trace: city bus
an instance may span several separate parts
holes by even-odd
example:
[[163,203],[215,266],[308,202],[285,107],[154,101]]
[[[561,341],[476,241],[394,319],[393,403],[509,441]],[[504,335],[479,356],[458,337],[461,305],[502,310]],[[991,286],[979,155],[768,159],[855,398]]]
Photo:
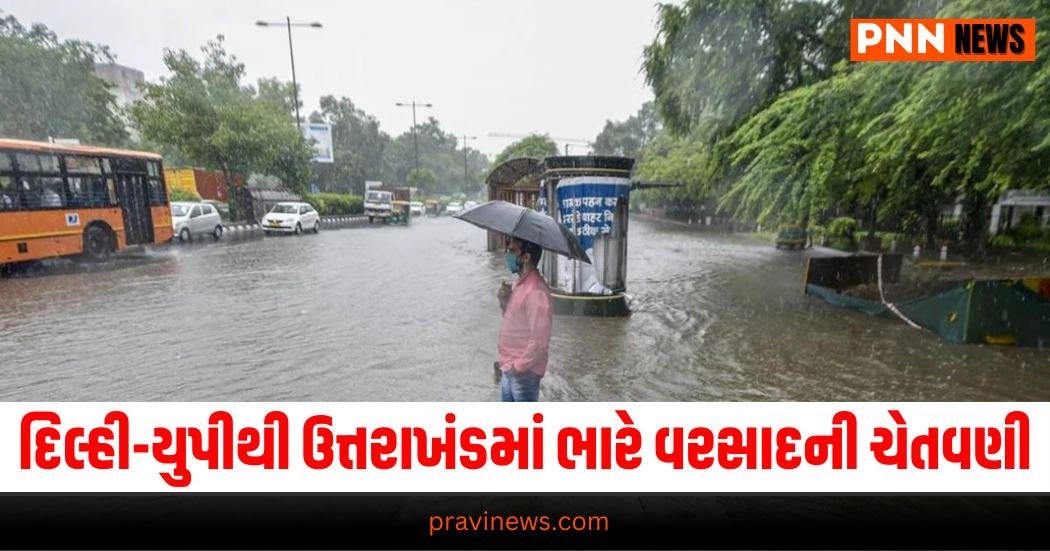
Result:
[[156,153],[8,139],[0,139],[0,267],[30,261],[61,257],[97,261],[105,260],[113,253],[134,245],[151,245],[169,241],[172,237],[171,215],[161,156]]

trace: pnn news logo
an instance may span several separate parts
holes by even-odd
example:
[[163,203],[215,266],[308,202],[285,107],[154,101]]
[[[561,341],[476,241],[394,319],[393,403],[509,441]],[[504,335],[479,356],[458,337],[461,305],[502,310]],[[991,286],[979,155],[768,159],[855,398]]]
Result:
[[1030,62],[1035,60],[1036,33],[1035,19],[851,19],[851,61],[942,62],[946,61],[1001,62]]

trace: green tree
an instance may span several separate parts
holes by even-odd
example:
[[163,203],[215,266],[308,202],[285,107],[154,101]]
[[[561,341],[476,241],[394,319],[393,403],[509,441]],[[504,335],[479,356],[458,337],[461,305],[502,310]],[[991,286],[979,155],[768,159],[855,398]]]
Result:
[[[260,99],[275,104],[285,111],[294,121],[295,107],[293,99],[294,87],[290,82],[284,82],[272,77],[262,78],[258,79],[257,94]],[[298,101],[300,109],[303,107],[302,100]]]
[[554,156],[558,154],[558,147],[556,142],[547,135],[542,135],[534,134],[521,139],[509,145],[500,152],[492,162],[492,166],[495,167],[510,159],[526,157],[537,158],[543,158],[549,156]]
[[[900,202],[923,187],[943,198],[942,204],[961,200],[963,206],[962,225],[963,243],[970,252],[979,256],[984,253],[991,205],[1007,189],[1045,189],[1049,186],[1044,168],[1050,161],[1046,130],[1050,125],[1049,95],[1043,86],[1050,72],[1045,58],[1037,58],[1034,63],[944,63],[927,65],[913,72],[909,88],[885,114],[866,139],[872,171],[882,174]],[[959,0],[946,6],[940,15],[946,17],[1028,17],[1042,19],[1050,16],[1050,4],[1038,2],[1022,6],[1004,0],[990,1]],[[925,234],[931,243],[937,234],[934,208],[926,211]],[[1041,32],[1037,39],[1036,51],[1050,46],[1047,35]]]
[[76,138],[85,143],[112,146],[126,146],[128,135],[120,117],[109,84],[95,75],[94,64],[112,62],[113,58],[107,47],[77,40],[60,40],[55,33],[42,24],[35,24],[27,30],[13,15],[4,16],[0,11],[0,135],[44,141],[49,138]]
[[411,170],[407,179],[408,186],[418,188],[426,195],[433,195],[436,191],[437,178],[433,171],[425,167]]
[[660,129],[659,119],[653,102],[646,102],[637,113],[620,122],[607,121],[601,133],[595,138],[592,149],[595,155],[610,155],[632,157],[639,157],[643,147],[656,137]]
[[325,191],[363,195],[365,180],[386,180],[384,155],[391,142],[391,137],[380,129],[379,121],[373,116],[356,107],[349,98],[344,97],[337,99],[331,95],[320,98],[320,111],[311,114],[310,121],[329,123],[332,129],[334,163],[317,165],[315,170],[319,187]]
[[229,185],[232,173],[262,173],[279,177],[286,188],[302,193],[309,179],[312,148],[303,140],[285,106],[267,97],[259,96],[251,87],[243,85],[244,65],[224,49],[224,38],[220,35],[203,47],[204,61],[196,60],[184,50],[165,50],[164,61],[171,75],[144,87],[146,98],[132,106],[132,117],[145,139],[169,145],[196,164],[223,171]]
[[464,151],[460,146],[461,138],[444,130],[435,118],[431,117],[416,126],[416,137],[410,130],[394,139],[386,151],[385,162],[387,176],[399,182],[407,182],[415,166],[415,143],[418,139],[419,159],[419,170],[427,169],[435,176],[435,182],[432,192],[439,194],[472,193],[480,189],[482,179],[481,175],[488,165],[487,157],[476,150],[467,150],[467,171],[464,175]]
[[781,94],[829,78],[835,64],[848,57],[849,18],[913,15],[932,15],[943,2],[922,0],[687,0],[681,5],[659,4],[657,37],[643,52],[643,69],[648,83],[652,86],[663,122],[674,135],[687,135],[700,121],[707,120],[714,136],[729,132],[749,116],[768,105]]

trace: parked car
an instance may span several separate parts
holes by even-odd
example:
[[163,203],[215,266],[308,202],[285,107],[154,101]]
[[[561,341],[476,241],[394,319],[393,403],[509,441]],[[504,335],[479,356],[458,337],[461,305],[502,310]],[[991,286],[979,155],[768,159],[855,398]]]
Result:
[[184,243],[190,241],[195,237],[210,235],[217,239],[221,238],[223,231],[222,219],[219,212],[213,205],[202,202],[180,202],[171,202],[173,236]]
[[784,248],[793,250],[805,248],[808,240],[808,233],[804,230],[796,226],[787,225],[780,228],[776,237],[775,246],[778,249]]
[[449,215],[454,215],[463,212],[464,209],[462,204],[458,202],[451,202],[446,205],[445,209],[445,213]]
[[275,205],[263,218],[260,224],[265,234],[269,235],[274,232],[299,234],[305,231],[320,232],[320,219],[319,214],[310,204],[303,202],[282,202]]
[[210,200],[206,199],[201,202],[212,205],[219,213],[221,218],[224,223],[228,222],[230,218],[230,211],[229,206],[227,203],[215,200]]
[[463,206],[463,210],[465,211],[473,208],[477,206],[478,204],[477,202],[473,201],[466,201]]
[[414,201],[410,203],[411,216],[423,216],[425,213],[425,207],[423,202]]

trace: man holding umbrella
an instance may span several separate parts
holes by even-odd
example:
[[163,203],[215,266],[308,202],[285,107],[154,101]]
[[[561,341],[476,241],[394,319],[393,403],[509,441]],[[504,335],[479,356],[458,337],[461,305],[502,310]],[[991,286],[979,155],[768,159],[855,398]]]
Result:
[[474,225],[509,237],[505,254],[507,268],[520,276],[512,289],[505,285],[499,292],[500,305],[504,310],[498,345],[499,358],[498,367],[501,373],[501,393],[503,401],[538,401],[540,381],[546,373],[553,311],[550,289],[537,268],[544,250],[589,263],[589,259],[577,237],[571,230],[548,215],[505,201],[493,200],[453,216]]
[[503,375],[501,381],[501,397],[503,402],[538,402],[540,382],[546,372],[552,321],[551,291],[537,268],[542,252],[542,246],[511,237],[505,255],[506,265],[511,272],[519,274],[519,279],[512,289],[506,286],[501,287],[499,297],[503,315],[498,344],[499,366]]

